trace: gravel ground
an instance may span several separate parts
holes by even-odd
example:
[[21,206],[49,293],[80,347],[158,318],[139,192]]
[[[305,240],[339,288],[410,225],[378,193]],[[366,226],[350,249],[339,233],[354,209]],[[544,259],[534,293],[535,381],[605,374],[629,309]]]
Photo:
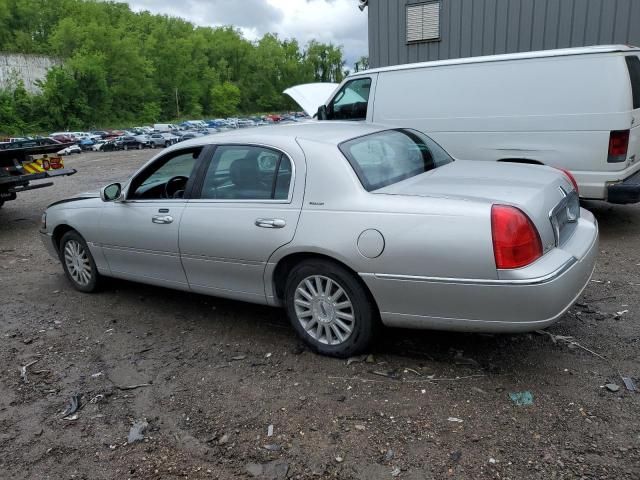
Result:
[[[371,354],[352,363],[313,355],[300,344],[281,310],[113,280],[97,295],[76,293],[65,279],[60,265],[46,254],[37,235],[41,212],[53,201],[124,179],[152,154],[144,151],[106,154],[86,153],[66,161],[80,173],[57,180],[54,187],[28,193],[0,209],[0,478],[102,479],[125,478],[242,478],[433,479],[517,478],[556,479],[640,479],[640,394],[626,391],[619,375],[640,378],[640,207],[588,203],[601,225],[601,253],[594,277],[579,302],[548,332],[573,338],[580,346],[553,342],[549,335],[529,334],[510,336],[452,334],[422,331],[390,331]],[[75,394],[82,405],[74,419],[63,419],[61,413]],[[508,394],[529,391],[533,404],[518,407]],[[127,443],[133,422],[142,423],[143,441]],[[602,387],[610,382],[621,386],[616,393]],[[24,381],[20,367],[30,364]]]

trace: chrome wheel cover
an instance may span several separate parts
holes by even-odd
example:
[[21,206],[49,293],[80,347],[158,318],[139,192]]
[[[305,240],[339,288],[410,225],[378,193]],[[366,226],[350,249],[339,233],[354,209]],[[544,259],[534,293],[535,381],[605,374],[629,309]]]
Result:
[[81,286],[87,286],[92,279],[93,273],[88,253],[83,245],[79,242],[73,239],[66,242],[64,249],[64,260],[68,271],[74,281]]
[[320,343],[332,346],[344,343],[352,334],[355,327],[355,313],[351,301],[343,288],[334,280],[325,276],[314,275],[306,278],[300,282],[295,291],[294,302],[295,312],[298,320],[307,334]]

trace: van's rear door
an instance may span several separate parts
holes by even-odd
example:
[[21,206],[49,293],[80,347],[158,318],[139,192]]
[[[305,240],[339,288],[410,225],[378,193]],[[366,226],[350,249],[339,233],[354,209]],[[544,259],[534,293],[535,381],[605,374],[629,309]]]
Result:
[[[621,159],[624,163],[624,167],[631,166],[640,161],[640,60],[639,55],[635,54],[624,57],[628,68],[632,91],[632,103],[633,101],[631,129],[629,133],[628,148],[625,158]],[[611,152],[614,134],[612,132],[612,142],[610,145],[610,155],[616,152]]]

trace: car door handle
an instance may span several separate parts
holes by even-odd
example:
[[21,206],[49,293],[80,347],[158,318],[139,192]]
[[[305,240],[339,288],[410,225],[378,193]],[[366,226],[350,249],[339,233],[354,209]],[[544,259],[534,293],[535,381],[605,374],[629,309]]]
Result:
[[255,221],[255,225],[262,228],[285,228],[286,224],[285,220],[281,219],[272,219],[260,218]]
[[152,222],[158,224],[169,224],[173,222],[173,217],[169,215],[156,215],[152,217]]

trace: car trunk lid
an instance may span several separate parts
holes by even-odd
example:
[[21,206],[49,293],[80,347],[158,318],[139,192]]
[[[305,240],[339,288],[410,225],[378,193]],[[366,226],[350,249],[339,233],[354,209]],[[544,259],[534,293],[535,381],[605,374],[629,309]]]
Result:
[[379,194],[450,198],[465,201],[481,201],[490,204],[501,204],[514,206],[524,211],[535,224],[540,234],[545,251],[552,247],[563,243],[570,237],[579,214],[579,200],[568,178],[560,171],[546,166],[474,161],[456,161],[431,171],[388,186],[372,193]]

